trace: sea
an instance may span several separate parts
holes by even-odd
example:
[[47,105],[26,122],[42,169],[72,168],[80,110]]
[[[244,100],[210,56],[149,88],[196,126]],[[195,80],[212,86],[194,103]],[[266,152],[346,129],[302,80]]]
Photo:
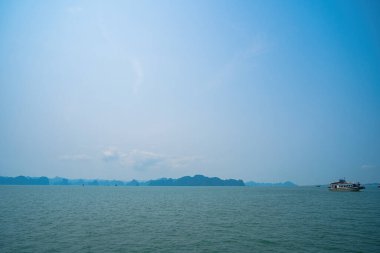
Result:
[[72,186],[0,186],[0,252],[166,252],[359,252],[380,252],[380,188],[368,188],[360,192],[331,192],[325,187],[296,187],[292,188],[260,187],[142,187]]

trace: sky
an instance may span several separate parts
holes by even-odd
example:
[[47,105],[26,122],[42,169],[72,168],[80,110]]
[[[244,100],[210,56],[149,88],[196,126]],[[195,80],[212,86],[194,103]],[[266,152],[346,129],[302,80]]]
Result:
[[142,180],[199,174],[261,182],[279,182],[289,180],[301,185],[328,183],[344,177],[348,180],[366,183],[380,181],[380,2],[375,0],[312,1],[226,1],[222,0],[164,1],[76,1],[0,0],[0,176],[38,176],[98,179]]

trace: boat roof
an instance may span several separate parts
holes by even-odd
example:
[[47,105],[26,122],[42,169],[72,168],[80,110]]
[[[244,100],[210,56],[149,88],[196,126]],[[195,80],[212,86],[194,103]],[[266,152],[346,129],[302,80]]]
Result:
[[330,183],[333,184],[356,184],[356,183],[344,181],[344,182],[339,181],[337,182]]

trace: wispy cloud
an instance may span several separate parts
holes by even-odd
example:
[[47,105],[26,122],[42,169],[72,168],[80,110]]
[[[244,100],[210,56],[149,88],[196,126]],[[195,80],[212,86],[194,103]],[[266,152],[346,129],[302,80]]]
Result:
[[117,53],[118,57],[129,65],[128,67],[131,68],[133,77],[132,78],[132,84],[128,83],[128,85],[131,85],[133,95],[137,95],[144,80],[144,71],[142,62],[137,58],[129,53],[125,46],[125,43],[119,40],[117,36],[111,32],[114,30],[108,28],[111,27],[107,24],[107,20],[105,17],[104,9],[102,0],[97,5],[97,23],[100,35],[106,42],[108,46],[107,47],[110,53]]
[[219,70],[215,75],[211,82],[211,86],[217,86],[226,81],[231,79],[242,64],[244,64],[249,61],[254,59],[259,56],[269,51],[271,47],[270,43],[265,39],[261,36],[257,36],[252,38],[251,42],[245,47],[235,52],[231,57]]
[[195,156],[183,156],[181,157],[172,157],[168,159],[168,164],[169,162],[170,167],[175,168],[182,168],[186,167],[190,164],[192,164],[201,160],[203,160],[199,157]]
[[252,42],[246,49],[236,55],[236,57],[240,59],[240,60],[254,57],[262,54],[268,51],[269,47],[268,45],[263,42],[264,41],[259,40],[259,41]]
[[365,164],[361,166],[361,169],[366,170],[380,169],[380,166],[377,165]]
[[141,171],[149,169],[156,167],[161,166],[165,163],[166,158],[165,157],[161,155],[156,153],[138,150],[133,150],[123,155],[122,160],[122,165],[129,168],[133,168],[135,170]]
[[144,74],[141,62],[137,60],[132,60],[131,62],[132,66],[135,76],[135,78],[133,84],[133,93],[135,96],[138,92],[140,87],[143,82],[144,78]]
[[121,166],[138,171],[144,171],[152,169],[158,169],[162,168],[169,169],[179,169],[187,167],[201,159],[199,157],[191,156],[169,156],[157,153],[135,149],[128,152],[122,152],[114,148],[108,148],[103,151],[103,160],[107,162],[118,162]]
[[93,158],[85,154],[75,154],[73,155],[63,155],[59,157],[60,160],[75,161],[81,161],[90,160]]
[[83,11],[83,8],[79,6],[71,6],[67,8],[67,12],[71,14],[77,14]]

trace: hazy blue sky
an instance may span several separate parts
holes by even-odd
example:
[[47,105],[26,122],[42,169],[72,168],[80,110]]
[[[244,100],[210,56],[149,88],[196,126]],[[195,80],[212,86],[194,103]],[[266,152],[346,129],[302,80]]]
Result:
[[341,177],[364,182],[380,182],[380,1],[280,1],[50,1],[13,1],[1,0],[0,5],[0,176],[59,176],[72,178],[145,179],[199,174],[264,182],[293,181],[299,184],[327,183]]

